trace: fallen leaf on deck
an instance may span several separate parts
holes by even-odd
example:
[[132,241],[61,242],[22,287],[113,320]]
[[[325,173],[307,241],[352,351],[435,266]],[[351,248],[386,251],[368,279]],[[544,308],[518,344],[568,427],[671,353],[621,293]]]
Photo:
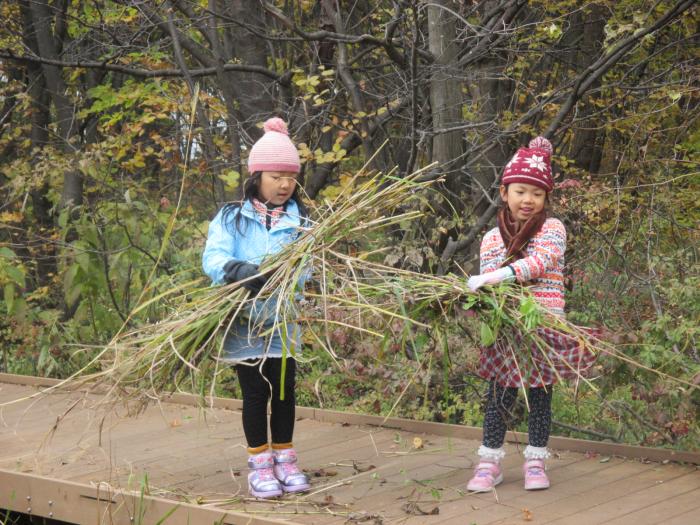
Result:
[[371,464],[365,467],[357,465],[358,464],[353,461],[353,467],[356,472],[357,473],[361,473],[376,469],[376,466],[372,465]]
[[415,502],[408,502],[403,505],[402,508],[407,514],[419,516],[424,515],[439,515],[439,507],[435,507],[429,511],[425,511],[418,506]]
[[413,448],[416,449],[422,449],[424,446],[424,442],[422,438],[418,437],[414,437],[413,440]]
[[533,516],[532,512],[528,509],[526,508],[522,508],[523,516],[524,521],[531,521],[533,520]]
[[338,472],[334,470],[327,470],[323,468],[318,469],[303,469],[304,472],[314,477],[333,477],[338,475]]
[[349,514],[347,518],[345,523],[365,523],[371,521],[373,521],[372,525],[383,525],[383,519],[381,516],[363,511],[361,512],[354,512]]

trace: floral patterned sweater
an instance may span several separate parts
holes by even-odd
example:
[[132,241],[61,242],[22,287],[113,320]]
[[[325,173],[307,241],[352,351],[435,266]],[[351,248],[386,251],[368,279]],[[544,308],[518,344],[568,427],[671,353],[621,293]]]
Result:
[[[516,261],[511,264],[518,282],[523,283],[531,281],[530,291],[538,302],[554,313],[560,315],[564,315],[565,300],[564,296],[565,290],[563,273],[564,263],[564,254],[566,247],[566,230],[561,221],[555,218],[548,218],[540,230],[529,242],[527,248],[528,257]],[[481,273],[497,270],[504,261],[506,250],[499,229],[496,227],[488,232],[483,238],[480,249]]]

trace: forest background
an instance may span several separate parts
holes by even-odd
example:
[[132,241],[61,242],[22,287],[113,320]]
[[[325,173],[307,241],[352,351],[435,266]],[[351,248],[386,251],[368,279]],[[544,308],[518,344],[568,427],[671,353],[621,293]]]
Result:
[[[104,0],[6,1],[0,5],[0,286],[0,372],[65,377],[83,366],[91,348],[106,344],[128,318],[155,267],[149,297],[198,274],[208,222],[223,203],[239,198],[248,148],[261,134],[261,123],[273,113],[287,120],[302,159],[307,199],[322,202],[346,188],[361,165],[402,176],[436,162],[425,176],[443,180],[422,201],[423,218],[373,240],[387,265],[431,273],[476,271],[480,236],[494,224],[498,176],[515,149],[539,133],[551,139],[555,147],[553,211],[568,228],[567,271],[573,287],[568,296],[568,317],[584,325],[606,325],[617,348],[638,364],[602,357],[596,366],[595,391],[584,384],[559,386],[554,401],[555,434],[686,449],[700,447],[698,416],[700,373],[700,276],[698,272],[700,109],[698,8],[692,0],[523,1],[379,0],[150,0],[122,2]],[[455,316],[444,345],[426,331],[416,331],[410,345],[401,344],[400,331],[373,343],[342,327],[327,334],[341,360],[337,364],[309,338],[298,389],[299,404],[477,425],[485,383],[474,374],[479,345],[466,317]],[[167,314],[167,306],[155,304],[129,323],[153,322]],[[219,394],[237,395],[234,378],[220,382]],[[371,249],[348,240],[348,250]],[[178,217],[168,237],[169,224],[179,203]],[[646,369],[684,380],[685,385]]]

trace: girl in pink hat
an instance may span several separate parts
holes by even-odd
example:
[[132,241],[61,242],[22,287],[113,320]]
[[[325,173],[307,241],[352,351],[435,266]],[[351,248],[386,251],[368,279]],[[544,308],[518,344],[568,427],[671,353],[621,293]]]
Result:
[[[300,327],[294,323],[278,323],[277,331],[266,338],[250,332],[249,327],[262,323],[263,328],[274,326],[274,293],[271,298],[256,300],[250,310],[251,322],[233,323],[226,334],[221,359],[235,366],[243,398],[242,422],[248,447],[250,471],[248,477],[249,492],[253,497],[267,498],[309,490],[309,478],[297,467],[297,456],[292,444],[295,418],[295,391],[296,357],[301,353]],[[249,178],[244,183],[244,201],[225,205],[210,223],[203,259],[203,269],[215,284],[239,282],[257,296],[266,281],[266,276],[259,271],[259,266],[265,257],[278,252],[295,239],[307,225],[306,210],[299,196],[300,159],[296,147],[289,138],[286,124],[281,118],[271,118],[264,123],[265,134],[252,147],[248,160]],[[269,424],[271,443],[268,437],[267,402],[271,407]],[[284,383],[280,385],[284,368]]]
[[[554,314],[563,316],[565,307],[563,270],[566,245],[566,229],[560,220],[547,216],[548,195],[554,188],[551,171],[552,144],[546,139],[539,136],[530,142],[527,148],[520,148],[504,169],[500,187],[502,205],[497,216],[497,226],[484,236],[480,250],[480,275],[469,277],[468,286],[473,292],[483,286],[512,280],[529,285],[529,290],[536,300]],[[492,347],[482,348],[478,374],[489,382],[483,429],[483,441],[478,451],[480,459],[466,488],[475,492],[489,492],[504,479],[500,463],[505,454],[503,446],[510,413],[520,389],[526,388],[529,407],[528,431],[529,443],[524,450],[524,486],[526,490],[545,489],[549,487],[544,461],[549,455],[547,447],[551,424],[552,387],[558,378],[575,377],[592,364],[593,355],[577,341],[560,333],[538,328],[538,335],[550,345],[546,350],[529,348],[529,359],[517,359],[523,352],[509,346],[508,342],[499,339]]]

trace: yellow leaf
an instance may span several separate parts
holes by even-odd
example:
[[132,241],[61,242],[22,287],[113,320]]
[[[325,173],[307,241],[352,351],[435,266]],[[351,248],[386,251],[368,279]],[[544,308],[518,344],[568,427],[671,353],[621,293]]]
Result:
[[0,223],[18,223],[22,222],[23,218],[23,214],[18,211],[13,212],[4,212],[0,213]]
[[413,448],[416,449],[422,449],[424,446],[424,442],[422,438],[418,437],[414,437],[413,440]]

